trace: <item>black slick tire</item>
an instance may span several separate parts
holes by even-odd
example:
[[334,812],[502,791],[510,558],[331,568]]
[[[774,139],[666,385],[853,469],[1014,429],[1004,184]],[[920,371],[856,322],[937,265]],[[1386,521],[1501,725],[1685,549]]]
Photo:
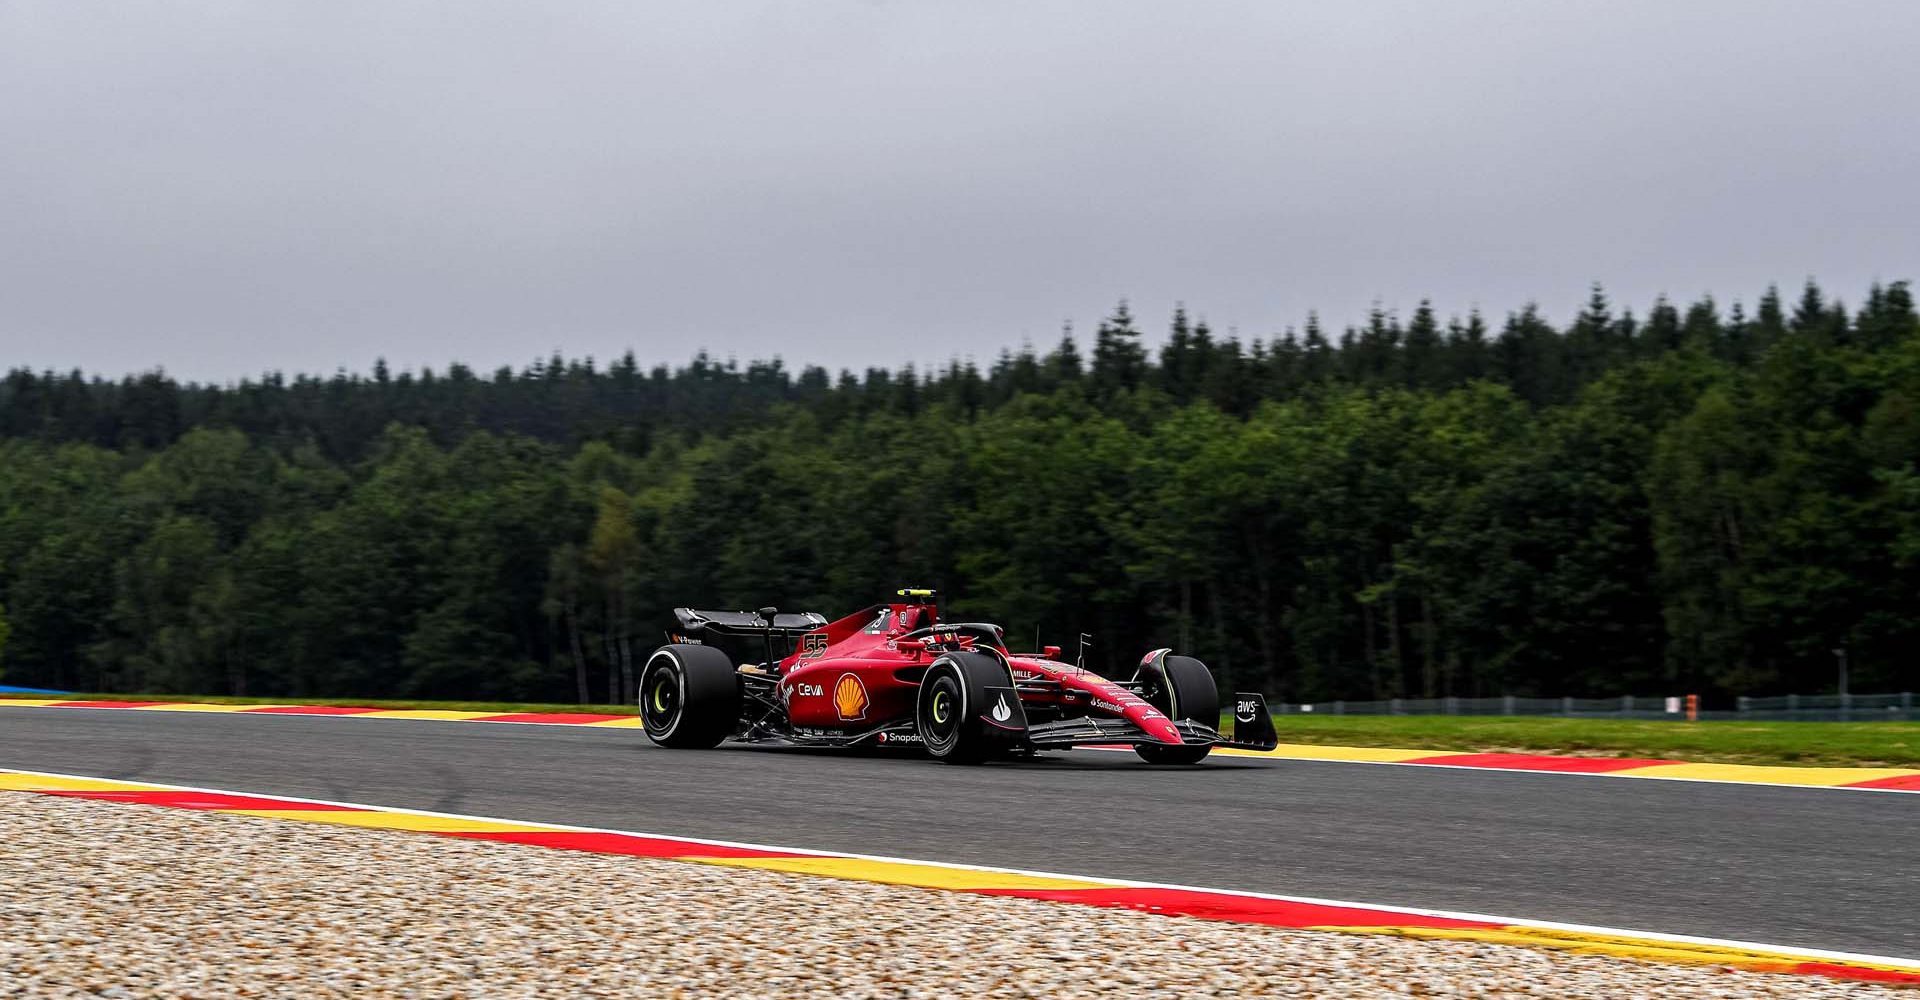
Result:
[[[1141,697],[1174,721],[1192,720],[1216,729],[1220,723],[1218,689],[1210,671],[1200,660],[1190,657],[1164,654],[1149,659],[1136,674],[1135,680],[1143,682]],[[1212,745],[1171,745],[1154,743],[1134,745],[1135,752],[1145,761],[1156,764],[1197,764],[1208,756]]]
[[654,649],[643,666],[639,686],[639,710],[646,736],[658,746],[680,749],[705,749],[714,747],[732,734],[740,715],[739,683],[730,658],[713,646],[675,644]]
[[1006,667],[997,658],[977,653],[949,653],[937,658],[924,674],[916,701],[915,718],[917,731],[929,755],[946,763],[977,764],[1008,750],[1008,737],[982,720],[984,686],[1000,684],[1010,691],[1012,682]]

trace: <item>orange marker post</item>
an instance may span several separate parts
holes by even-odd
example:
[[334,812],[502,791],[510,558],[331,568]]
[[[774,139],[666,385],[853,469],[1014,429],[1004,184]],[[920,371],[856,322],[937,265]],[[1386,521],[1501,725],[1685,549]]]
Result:
[[1688,722],[1698,722],[1698,706],[1699,700],[1697,694],[1688,694],[1685,699],[1686,718]]

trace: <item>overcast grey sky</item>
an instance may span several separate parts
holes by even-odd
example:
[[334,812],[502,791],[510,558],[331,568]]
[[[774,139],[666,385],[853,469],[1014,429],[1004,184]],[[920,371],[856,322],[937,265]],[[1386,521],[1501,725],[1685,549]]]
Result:
[[226,379],[276,369],[518,363],[552,351],[682,362],[694,351],[858,367],[1052,344],[1066,319],[1086,328],[1126,296],[1157,338],[1175,301],[1242,337],[1269,336],[1316,308],[1333,324],[1360,318],[1374,301],[1406,312],[1427,295],[1444,311],[1505,312],[1531,298],[1565,316],[1595,279],[1638,309],[1656,293],[1744,297],[1812,275],[1852,302],[1871,280],[1920,276],[1920,1],[1151,2],[669,2],[661,0],[107,2],[0,0],[0,362],[118,373],[161,365],[183,377]]

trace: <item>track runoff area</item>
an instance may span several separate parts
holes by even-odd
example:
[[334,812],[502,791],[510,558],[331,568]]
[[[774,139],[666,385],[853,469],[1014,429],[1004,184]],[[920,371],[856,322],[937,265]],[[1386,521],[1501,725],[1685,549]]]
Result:
[[[1649,961],[1920,987],[1920,959],[1809,949],[1510,917],[1105,878],[1097,875],[1024,870],[685,837],[301,798],[255,789],[218,789],[0,768],[0,791],[420,834],[894,885],[937,891],[1030,899],[1066,905],[1124,909],[1166,916],[1327,932],[1505,944]],[[1589,777],[1648,777],[1675,780],[1821,786],[1882,794],[1920,791],[1920,772],[1888,769],[1750,768],[1665,761],[1627,761],[1286,745],[1260,756],[1412,766],[1544,771]],[[631,728],[638,720],[620,716],[539,716],[433,711],[391,711],[310,707],[7,700],[2,707],[327,716],[356,721],[377,719]]]

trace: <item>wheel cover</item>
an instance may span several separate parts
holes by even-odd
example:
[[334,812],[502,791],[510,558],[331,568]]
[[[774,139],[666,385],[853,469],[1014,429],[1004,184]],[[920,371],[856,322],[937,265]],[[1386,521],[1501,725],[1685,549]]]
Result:
[[669,664],[663,663],[648,671],[641,706],[642,722],[649,734],[660,735],[673,731],[681,709],[680,687],[676,671]]
[[960,734],[959,715],[957,711],[958,683],[951,675],[943,674],[932,682],[926,693],[926,709],[921,719],[922,737],[929,751],[936,756],[945,756],[958,744]]

